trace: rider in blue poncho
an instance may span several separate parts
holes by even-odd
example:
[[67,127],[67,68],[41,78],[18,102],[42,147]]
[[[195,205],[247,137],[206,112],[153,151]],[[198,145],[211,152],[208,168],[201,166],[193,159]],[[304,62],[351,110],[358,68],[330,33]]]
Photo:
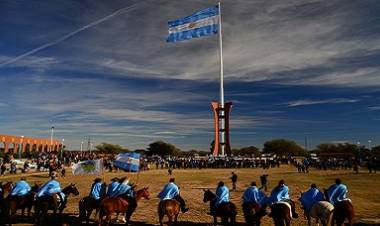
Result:
[[59,198],[60,205],[64,205],[65,203],[65,194],[61,192],[60,183],[56,180],[57,174],[54,170],[50,174],[50,176],[51,180],[50,180],[43,185],[41,187],[37,193],[36,195],[37,199],[48,196],[53,196],[51,195],[57,194]]
[[94,181],[94,183],[92,184],[89,196],[93,198],[98,201],[102,200],[105,196],[106,192],[106,187],[105,183],[102,182],[102,179],[98,178],[97,177]]
[[295,205],[294,201],[291,200],[289,194],[289,190],[288,186],[285,185],[285,181],[284,180],[280,180],[278,186],[277,186],[273,189],[269,198],[268,199],[268,204],[271,205],[276,202],[282,201],[287,202],[291,205],[292,213],[293,218],[298,218],[298,214],[296,212]]
[[160,198],[160,200],[164,200],[173,199],[177,200],[180,204],[181,210],[184,214],[186,212],[189,210],[186,206],[184,199],[180,196],[180,191],[178,186],[174,183],[175,181],[175,179],[174,178],[170,178],[169,183],[165,185],[162,191],[158,194],[158,198]]
[[329,187],[327,191],[328,199],[329,202],[334,205],[339,202],[343,201],[343,200],[347,199],[347,196],[348,190],[346,185],[342,184],[342,182],[338,177],[335,184]]
[[262,212],[261,213],[263,216],[267,214],[266,212],[266,208],[267,204],[266,205],[267,199],[267,197],[264,192],[257,188],[256,182],[252,182],[250,187],[247,188],[243,194],[242,200],[243,202],[243,211],[245,211],[247,215],[249,210],[250,211],[251,211],[250,208],[248,208],[252,203],[256,203],[257,204],[262,208]]
[[213,203],[211,210],[211,213],[208,213],[211,215],[215,215],[215,210],[216,212],[217,207],[221,205],[229,202],[229,190],[225,185],[223,181],[220,181],[217,186],[215,195],[216,195],[215,199],[212,201]]
[[116,197],[118,192],[117,190],[120,184],[119,179],[120,178],[114,178],[110,180],[112,181],[108,186],[106,196],[109,197]]
[[27,183],[25,178],[21,178],[20,181],[18,181],[12,189],[10,193],[9,192],[9,196],[24,196],[28,194],[31,190],[31,188],[29,184]]
[[299,199],[304,209],[307,213],[310,213],[310,211],[313,205],[318,202],[324,200],[324,196],[322,192],[317,188],[316,184],[311,184],[311,188],[307,191],[303,193]]

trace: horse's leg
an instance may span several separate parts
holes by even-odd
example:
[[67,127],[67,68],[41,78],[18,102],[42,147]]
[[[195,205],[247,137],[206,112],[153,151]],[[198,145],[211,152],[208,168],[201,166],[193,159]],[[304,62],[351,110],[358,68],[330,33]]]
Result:
[[218,217],[214,216],[214,226],[217,226],[217,218]]
[[[311,218],[309,214],[306,214],[306,217],[308,222],[308,226],[311,226]],[[305,213],[306,213],[306,212],[305,211]]]
[[172,224],[173,218],[172,214],[168,214],[167,217],[168,215],[168,225],[171,226]]
[[221,217],[221,222],[222,226],[228,226],[228,217]]
[[163,216],[160,212],[159,215],[159,220],[160,226],[162,226],[163,225],[162,220],[163,220]]
[[89,222],[93,209],[90,209],[85,212],[87,212],[86,215],[86,223],[88,226]]
[[174,220],[174,225],[177,225],[178,215],[179,214],[176,214]]

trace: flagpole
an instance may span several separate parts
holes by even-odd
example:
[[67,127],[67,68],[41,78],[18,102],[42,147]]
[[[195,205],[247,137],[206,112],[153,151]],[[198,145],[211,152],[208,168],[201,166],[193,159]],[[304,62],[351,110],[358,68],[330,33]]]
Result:
[[222,28],[221,9],[221,4],[222,3],[218,2],[219,18],[219,37],[220,57],[220,109],[221,109],[219,113],[221,117],[221,144],[221,156],[224,157],[225,155],[225,121],[224,114],[225,116],[224,107],[224,87],[223,60],[223,52],[222,45],[223,47],[222,36]]

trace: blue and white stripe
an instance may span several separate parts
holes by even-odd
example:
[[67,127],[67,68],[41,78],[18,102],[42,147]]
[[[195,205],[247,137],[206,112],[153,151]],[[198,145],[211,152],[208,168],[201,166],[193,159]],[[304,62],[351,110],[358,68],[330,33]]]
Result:
[[186,40],[214,34],[217,34],[219,29],[219,9],[217,5],[216,6],[210,7],[197,12],[189,16],[176,20],[170,21],[168,22],[169,28],[169,35],[166,42],[174,42]]

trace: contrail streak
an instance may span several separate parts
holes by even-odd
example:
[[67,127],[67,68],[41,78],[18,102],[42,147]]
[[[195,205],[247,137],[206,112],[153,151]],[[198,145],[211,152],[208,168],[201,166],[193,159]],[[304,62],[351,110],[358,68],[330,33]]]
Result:
[[114,12],[113,13],[93,22],[67,34],[53,41],[33,49],[23,54],[13,58],[4,62],[0,63],[0,67],[2,67],[13,63],[23,58],[45,49],[52,46],[60,43],[82,31],[83,31],[94,26],[110,19],[115,16],[117,16],[126,12],[133,8],[138,4],[133,4],[135,5],[125,7],[118,10]]

